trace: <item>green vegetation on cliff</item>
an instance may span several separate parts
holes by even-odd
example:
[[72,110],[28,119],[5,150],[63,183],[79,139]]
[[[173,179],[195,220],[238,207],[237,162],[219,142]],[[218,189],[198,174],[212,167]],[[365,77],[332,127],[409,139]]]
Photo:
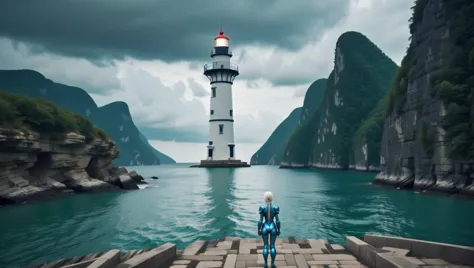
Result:
[[[324,166],[329,165],[347,168],[352,161],[354,150],[361,150],[360,146],[356,146],[381,132],[378,122],[380,118],[379,112],[383,105],[379,106],[377,110],[373,111],[376,106],[385,95],[391,81],[398,68],[396,64],[365,36],[356,32],[347,32],[340,37],[337,43],[335,57],[334,79],[329,79],[326,90],[325,100],[321,108],[321,115],[318,133],[312,156],[312,162]],[[368,143],[369,148],[372,161],[378,164],[378,160],[373,160],[378,153],[379,148],[375,141]],[[358,137],[357,144],[354,144],[354,136]],[[354,162],[362,162],[356,158]],[[358,135],[355,134],[361,126]]]
[[36,131],[43,134],[47,134],[54,138],[61,138],[61,135],[71,132],[79,133],[85,136],[88,141],[92,140],[95,136],[103,139],[108,139],[107,135],[103,130],[96,127],[87,119],[78,114],[72,114],[63,108],[59,107],[52,103],[41,99],[35,99],[23,97],[23,96],[2,91],[0,91],[0,126],[4,126],[14,130],[23,132]]
[[444,128],[447,132],[447,136],[451,143],[449,147],[450,157],[457,159],[474,159],[474,116],[472,109],[474,102],[474,15],[474,2],[467,0],[444,0],[445,14],[449,22],[449,40],[452,45],[452,59],[436,77],[434,80],[433,94],[442,100],[447,109],[446,114]]
[[[444,15],[448,25],[449,31],[446,40],[441,40],[443,49],[448,50],[451,58],[445,60],[445,64],[442,70],[433,75],[431,79],[432,96],[443,101],[446,111],[446,115],[443,127],[447,132],[447,137],[451,142],[449,148],[450,157],[456,159],[474,158],[474,114],[470,111],[474,103],[474,16],[474,2],[469,0],[443,0]],[[416,44],[412,41],[404,58],[401,66],[394,80],[387,99],[387,115],[393,112],[398,114],[405,103],[409,76],[411,80],[415,79],[412,69],[417,65],[415,54]],[[429,2],[428,0],[416,0],[410,23],[410,30],[412,34],[423,18],[423,13]],[[421,126],[417,134],[423,136],[422,144],[426,148],[425,153],[432,153],[433,141],[429,139],[426,128]]]
[[302,108],[300,107],[293,110],[289,116],[275,129],[268,139],[262,146],[251,158],[251,165],[277,165],[281,163],[283,152],[284,146],[293,131],[297,125],[301,114]]
[[[155,149],[151,147],[135,125],[131,117],[129,109],[126,103],[117,101],[99,108],[87,92],[80,88],[55,83],[37,72],[29,70],[10,70],[8,71],[0,71],[0,89],[16,94],[31,98],[37,98],[49,101],[71,113],[77,114],[91,122],[96,126],[104,130],[111,139],[115,141],[120,152],[120,157],[114,160],[116,164],[124,166],[133,165],[151,165],[163,163],[176,163],[171,158],[167,157],[160,158]],[[82,119],[78,119],[84,127],[88,127]]]
[[327,81],[322,103],[315,103],[316,110],[308,122],[299,126],[290,139],[285,150],[283,162],[302,165],[311,165],[346,168],[354,161],[354,150],[361,150],[362,144],[366,142],[369,149],[369,164],[378,165],[380,147],[377,143],[380,139],[383,123],[384,102],[382,100],[397,69],[397,65],[389,58],[374,44],[365,36],[357,32],[346,32],[340,36],[336,45],[335,54],[335,66]]
[[283,153],[287,143],[292,143],[296,140],[289,140],[290,136],[294,139],[292,135],[296,128],[303,136],[305,132],[297,129],[304,129],[313,116],[315,112],[322,100],[327,79],[318,79],[309,86],[304,98],[303,106],[294,110],[274,131],[269,138],[264,144],[251,158],[251,164],[266,164],[279,165],[283,159]]
[[367,159],[366,166],[380,166],[380,147],[382,138],[382,134],[384,125],[385,113],[386,97],[378,102],[374,110],[372,110],[367,119],[365,119],[361,125],[355,133],[353,142],[353,146],[354,150],[359,150],[365,143],[367,146]]

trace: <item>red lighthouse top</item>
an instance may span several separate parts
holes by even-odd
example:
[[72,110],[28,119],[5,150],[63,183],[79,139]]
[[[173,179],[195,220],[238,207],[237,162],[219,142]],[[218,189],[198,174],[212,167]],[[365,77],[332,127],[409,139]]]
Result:
[[223,31],[221,30],[219,34],[219,35],[214,38],[214,47],[228,47],[229,45],[229,38],[226,36],[225,36]]

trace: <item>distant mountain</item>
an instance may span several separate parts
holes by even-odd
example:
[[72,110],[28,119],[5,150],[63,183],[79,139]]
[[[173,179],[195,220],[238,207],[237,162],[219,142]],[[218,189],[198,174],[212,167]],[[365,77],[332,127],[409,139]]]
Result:
[[268,139],[262,146],[251,158],[251,165],[279,165],[281,161],[283,152],[283,148],[291,134],[297,125],[301,115],[302,107],[300,107],[293,110],[290,114],[273,132]]
[[310,85],[305,95],[304,102],[299,124],[303,123],[311,117],[316,111],[319,107],[321,103],[324,96],[325,86],[326,88],[327,79],[318,79]]
[[322,99],[327,79],[318,79],[310,85],[305,95],[303,107],[296,108],[274,131],[269,138],[264,144],[251,158],[251,164],[256,165],[279,165],[283,158],[283,151],[290,137],[296,128],[299,127],[307,121],[314,113]]
[[379,146],[373,147],[377,142],[367,144],[363,142],[368,136],[370,128],[364,127],[359,133],[358,145],[354,143],[354,137],[358,129],[369,116],[376,106],[384,97],[397,70],[397,65],[363,34],[356,32],[346,32],[340,36],[337,42],[335,52],[334,68],[327,81],[323,100],[320,107],[310,119],[307,124],[297,128],[285,149],[282,167],[308,167],[346,169],[355,166],[356,161],[360,165],[367,167],[367,145],[369,150],[379,150]]
[[83,89],[56,83],[46,78],[41,74],[35,71],[29,70],[0,70],[0,90],[23,95],[27,97],[40,98],[50,101],[66,109],[70,112],[80,114],[87,118],[98,127],[102,129],[116,142],[120,152],[120,158],[114,160],[117,165],[153,165],[160,164],[162,159],[166,163],[175,161],[152,148],[134,124],[127,104],[123,102],[114,102],[99,108],[92,98]]

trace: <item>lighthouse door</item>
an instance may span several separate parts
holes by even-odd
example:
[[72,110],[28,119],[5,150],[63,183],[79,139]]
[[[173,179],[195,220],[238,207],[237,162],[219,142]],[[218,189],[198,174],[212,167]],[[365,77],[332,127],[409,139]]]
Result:
[[234,158],[234,145],[229,144],[228,147],[229,145],[229,158]]
[[208,158],[211,159],[212,159],[213,155],[213,149],[208,149]]

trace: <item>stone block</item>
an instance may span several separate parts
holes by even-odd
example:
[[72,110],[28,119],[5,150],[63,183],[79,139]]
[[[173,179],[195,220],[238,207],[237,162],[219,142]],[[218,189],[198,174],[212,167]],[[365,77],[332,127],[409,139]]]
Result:
[[396,254],[392,252],[388,252],[384,253],[377,253],[376,256],[376,266],[372,266],[374,267],[379,268],[419,268],[421,267],[409,261],[404,257]]
[[308,239],[308,244],[310,244],[311,248],[316,249],[327,249],[325,245],[324,241],[323,241],[316,239]]
[[398,255],[402,256],[406,256],[409,252],[411,250],[397,248],[389,247],[382,247],[382,250],[384,250],[395,253]]
[[296,265],[296,262],[293,254],[284,254],[284,258],[287,263],[287,265],[292,266]]
[[225,237],[224,241],[236,241],[242,239],[238,237],[232,237],[228,236],[226,237]]
[[170,266],[170,268],[185,268],[188,266],[186,265],[174,265]]
[[222,266],[222,262],[220,261],[202,261],[197,264],[196,268],[217,268]]
[[340,260],[339,263],[343,265],[361,265],[361,263],[356,260]]
[[222,249],[223,250],[215,249],[211,249],[207,248],[209,249],[204,252],[204,255],[227,255],[227,251]]
[[474,247],[469,247],[450,244],[419,240],[405,238],[374,235],[366,234],[363,239],[368,243],[376,247],[390,247],[410,250],[414,256],[423,256],[427,258],[439,258],[451,263],[474,266]]
[[316,248],[307,248],[303,249],[299,248],[301,249],[291,249],[293,253],[308,254],[321,254],[323,253],[322,249]]
[[230,250],[232,246],[232,241],[222,241],[224,242],[220,242],[217,244],[217,248],[222,249],[228,249]]
[[353,236],[347,236],[346,239],[346,246],[347,250],[356,256],[359,256],[359,247],[363,245],[367,245],[367,243]]
[[198,252],[205,246],[206,242],[207,241],[202,240],[198,240],[196,241],[195,241],[186,248],[184,250],[182,255],[184,256],[191,255],[197,255]]
[[342,260],[355,260],[357,259],[353,256],[348,254],[313,254],[313,259],[317,261],[320,260],[324,261],[331,260],[337,260],[335,261]]
[[[429,265],[449,265],[449,263],[441,259],[427,258],[421,258],[421,261]],[[474,259],[474,254],[473,257]]]
[[98,258],[91,264],[86,268],[113,268],[120,263],[120,255],[121,251],[119,250],[110,250]]
[[312,266],[319,265],[329,265],[334,264],[336,265],[340,263],[336,260],[321,260],[315,261],[317,260],[311,260],[313,261],[308,261],[307,263]]
[[159,247],[144,253],[137,255],[126,261],[116,266],[116,268],[144,268],[161,267],[175,258],[176,258],[176,245],[169,243],[167,243]]
[[376,265],[376,255],[377,253],[382,251],[353,236],[349,236],[347,237],[346,238],[346,247],[348,250],[350,252],[364,263],[371,267],[375,267]]
[[173,265],[188,265],[190,262],[190,260],[177,260],[173,262]]
[[86,268],[96,260],[97,259],[92,259],[90,260],[84,261],[68,265],[64,266],[61,266],[61,268]]
[[204,261],[222,261],[224,258],[224,256],[200,255],[184,255],[179,258],[182,260],[187,260]]
[[236,264],[237,259],[237,255],[235,254],[229,254],[226,259],[225,263],[224,264],[224,268],[234,268]]
[[282,246],[283,249],[300,249],[299,245],[297,244],[291,244],[283,243]]
[[405,257],[405,259],[417,265],[426,265],[425,263],[417,258],[413,257]]
[[258,255],[254,254],[238,254],[237,256],[237,260],[245,260],[243,261],[252,260],[256,260],[258,259]]
[[298,255],[294,255],[295,260],[298,268],[309,268],[308,264],[304,256],[300,254],[296,254]]
[[346,249],[342,246],[337,244],[331,244],[331,248],[335,251],[343,251]]
[[246,261],[244,260],[237,260],[236,263],[236,268],[245,268],[246,266]]

